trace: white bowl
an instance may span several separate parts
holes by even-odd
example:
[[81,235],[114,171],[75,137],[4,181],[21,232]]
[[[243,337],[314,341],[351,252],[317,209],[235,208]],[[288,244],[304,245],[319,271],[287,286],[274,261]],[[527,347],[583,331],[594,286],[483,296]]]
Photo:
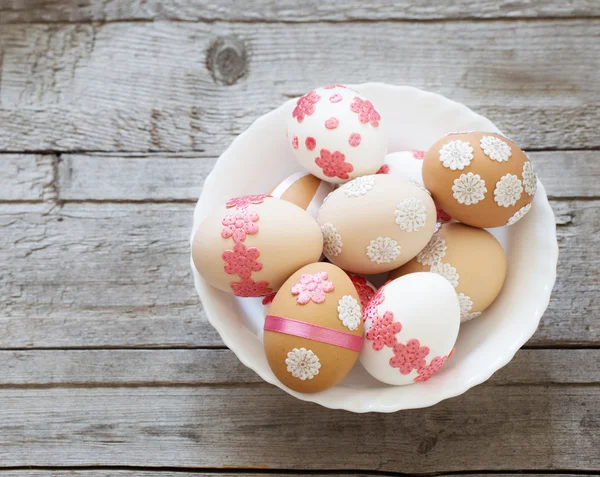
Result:
[[[459,395],[488,379],[493,373],[508,363],[517,351],[534,333],[547,306],[555,280],[558,251],[554,216],[543,187],[539,182],[531,211],[516,225],[490,230],[502,243],[507,255],[508,271],[505,285],[500,295],[484,315],[462,326],[456,345],[456,352],[440,372],[427,382],[403,386],[389,386],[375,380],[358,364],[340,384],[323,392],[315,394],[301,394],[288,389],[277,380],[268,365],[261,341],[264,310],[260,299],[237,298],[207,285],[192,266],[196,288],[209,321],[225,343],[243,363],[264,379],[299,399],[317,403],[326,407],[357,412],[387,412],[431,406],[445,399]],[[294,172],[301,170],[290,150],[285,137],[285,123],[296,100],[292,100],[259,118],[235,140],[219,159],[206,181],[194,215],[194,232],[203,217],[217,205],[234,196],[263,193]],[[461,104],[441,96],[411,87],[369,83],[353,87],[370,99],[381,113],[390,139],[389,152],[417,149],[426,150],[435,141],[450,131],[477,130],[500,132],[494,124]]]

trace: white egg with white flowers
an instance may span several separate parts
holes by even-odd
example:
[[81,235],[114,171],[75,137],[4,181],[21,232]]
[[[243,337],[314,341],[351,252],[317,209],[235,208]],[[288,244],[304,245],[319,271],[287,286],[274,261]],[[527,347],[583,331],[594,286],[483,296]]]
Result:
[[289,114],[287,133],[288,141],[297,160],[309,172],[324,181],[339,184],[360,176],[376,173],[382,165],[387,151],[388,141],[382,125],[382,118],[374,104],[358,92],[342,85],[331,85],[316,89],[299,98]]
[[429,273],[414,273],[396,279],[384,285],[371,299],[363,311],[365,337],[359,359],[364,368],[378,380],[391,385],[402,385],[425,382],[440,370],[453,353],[460,325],[460,307],[457,295],[452,285],[442,276]]

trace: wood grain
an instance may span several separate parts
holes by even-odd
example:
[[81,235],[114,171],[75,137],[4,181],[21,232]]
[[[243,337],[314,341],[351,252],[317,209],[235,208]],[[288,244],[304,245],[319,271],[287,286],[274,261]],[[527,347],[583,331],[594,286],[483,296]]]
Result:
[[[0,348],[149,347],[214,347],[223,345],[217,334],[207,322],[194,290],[189,261],[189,236],[194,204],[65,203],[63,207],[49,214],[43,204],[0,204],[0,228],[6,240],[0,242],[0,260],[4,265],[0,270],[0,296],[8,297],[0,317]],[[596,346],[600,339],[598,283],[600,236],[596,232],[600,217],[599,201],[566,200],[552,203],[557,219],[560,250],[557,280],[549,307],[529,346]]]
[[1,180],[0,195],[0,201],[27,201],[40,202],[55,198],[55,185],[53,184],[55,155],[8,154],[0,155],[0,176]]
[[[600,20],[575,20],[467,22],[357,22],[350,25],[326,22],[302,24],[206,23],[176,22],[32,25],[5,25],[0,31],[0,49],[3,53],[0,116],[0,151],[194,151],[207,157],[215,157],[260,115],[313,87],[330,82],[334,71],[335,81],[357,83],[376,80],[396,84],[408,84],[437,92],[462,102],[490,118],[525,149],[587,149],[600,147],[597,126],[600,122],[600,82],[596,81],[600,64],[600,44],[597,39]],[[227,54],[222,62],[207,62],[220,71],[209,71],[206,58],[213,45],[233,35],[245,47],[247,65],[236,65],[236,71],[243,72],[235,84],[228,86],[214,81],[221,77],[229,78]],[[355,61],[331,51],[349,51]],[[230,50],[239,60],[244,51]]]
[[[65,154],[60,159],[59,167],[60,199],[67,201],[101,200],[106,201],[161,201],[182,200],[197,201],[205,179],[215,163],[214,158],[201,158],[188,154],[167,155],[161,154],[126,156],[117,154],[97,154],[93,155]],[[592,151],[546,151],[528,153],[532,160],[549,196],[559,198],[582,197],[600,197],[600,152]]]
[[498,386],[482,385],[455,399],[441,403],[432,408],[388,414],[356,414],[330,410],[298,400],[273,387],[232,387],[104,388],[0,389],[0,466],[49,466],[59,462],[64,466],[109,465],[224,468],[236,466],[276,469],[392,471],[417,474],[481,469],[510,471],[568,469],[575,473],[580,469],[599,469],[600,423],[600,395],[597,386]]
[[[32,386],[192,386],[247,383],[268,385],[257,375],[239,361],[230,350],[98,350],[0,351],[0,362],[5,363],[0,378],[0,387]],[[525,349],[518,352],[514,359],[491,378],[488,384],[500,385],[600,384],[600,368],[589,364],[600,362],[600,349],[572,350],[537,350]]]
[[[152,477],[182,477],[183,472],[190,477],[238,477],[240,472],[227,473],[220,471],[216,473],[209,471],[194,471],[187,469],[183,471],[173,471],[161,469],[135,470],[113,469],[107,470],[99,468],[84,470],[47,470],[23,469],[4,471],[0,468],[0,475],[8,475],[18,477],[24,476],[31,477],[45,477],[49,475],[53,477]],[[313,477],[341,476],[349,476],[348,472],[328,472],[324,474],[317,472],[304,472],[300,474],[293,472],[268,472],[268,475],[275,477],[297,477],[309,475]],[[590,474],[563,473],[552,473],[526,473],[531,477],[583,477]],[[506,473],[496,474],[492,472],[480,473],[468,473],[472,477],[503,476],[501,477],[523,477],[523,473]],[[376,473],[368,472],[358,472],[350,474],[356,477],[381,476],[397,477],[398,473]],[[257,473],[255,468],[243,471],[243,475],[249,477],[257,477],[265,475],[265,473]],[[441,477],[458,477],[465,474],[439,473],[435,475]]]
[[533,2],[524,0],[455,0],[443,2],[432,0],[413,2],[408,0],[365,2],[358,0],[350,1],[336,0],[325,2],[314,0],[299,2],[292,0],[261,0],[243,3],[235,0],[221,0],[217,2],[206,0],[178,0],[166,2],[155,0],[107,0],[101,1],[85,0],[72,3],[58,2],[54,0],[7,0],[0,5],[0,23],[29,22],[60,22],[169,19],[192,21],[262,21],[295,22],[375,20],[408,20],[527,18],[594,16],[600,15],[600,6],[593,0],[582,0]]

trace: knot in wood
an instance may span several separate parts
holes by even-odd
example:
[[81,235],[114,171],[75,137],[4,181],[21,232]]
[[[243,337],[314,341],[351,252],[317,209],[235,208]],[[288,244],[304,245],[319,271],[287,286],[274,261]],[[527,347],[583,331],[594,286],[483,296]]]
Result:
[[232,85],[245,75],[247,68],[247,52],[243,42],[233,35],[219,37],[213,41],[207,52],[207,67],[216,83],[227,85]]

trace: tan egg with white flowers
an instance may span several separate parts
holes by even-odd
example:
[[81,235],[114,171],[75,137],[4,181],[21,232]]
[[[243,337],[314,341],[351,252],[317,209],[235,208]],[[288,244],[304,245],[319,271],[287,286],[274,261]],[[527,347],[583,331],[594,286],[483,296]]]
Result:
[[321,255],[323,239],[319,228],[313,217],[299,207],[289,202],[263,194],[234,198],[215,210],[200,223],[194,237],[192,245],[192,256],[195,267],[204,280],[214,287],[241,297],[252,297],[265,296],[275,292],[288,277],[302,266],[317,261]]
[[398,277],[418,272],[432,272],[443,276],[454,286],[459,299],[461,311],[461,322],[463,323],[477,317],[491,305],[501,291],[506,275],[506,258],[501,245],[492,234],[485,230],[458,223],[443,224],[439,231],[434,235],[427,246],[412,260],[398,269],[391,272],[388,279],[392,280]]
[[510,140],[496,133],[482,132],[450,133],[438,141],[427,152],[424,160],[422,173],[425,186],[431,193],[436,203],[453,218],[465,224],[481,228],[490,228],[513,224],[525,216],[530,209],[537,186],[537,180],[533,166],[524,152]]
[[433,234],[436,222],[436,211],[435,206],[428,192],[421,186],[403,177],[384,174],[363,176],[353,180],[337,189],[329,196],[320,209],[317,219],[324,236],[324,254],[333,263],[347,271],[360,274],[374,274],[386,272],[402,265],[410,260],[426,245]]

